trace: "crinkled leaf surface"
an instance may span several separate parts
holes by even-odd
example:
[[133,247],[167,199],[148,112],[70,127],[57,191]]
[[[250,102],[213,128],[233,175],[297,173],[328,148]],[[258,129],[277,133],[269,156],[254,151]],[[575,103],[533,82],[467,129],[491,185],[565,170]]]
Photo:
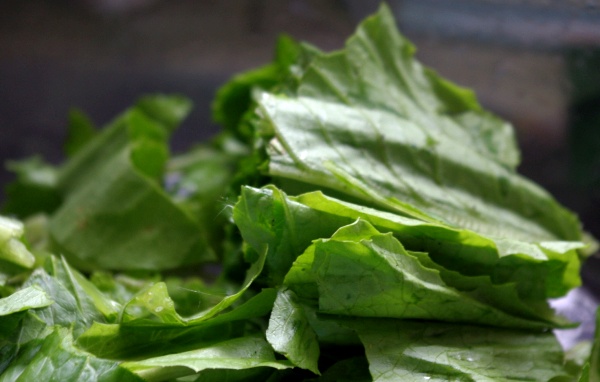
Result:
[[18,354],[9,366],[0,375],[0,382],[33,381],[77,381],[100,382],[143,382],[141,378],[121,367],[117,362],[99,359],[88,353],[81,351],[74,346],[71,334],[67,328],[55,328],[49,335],[42,339],[33,340],[20,349]]
[[372,377],[375,382],[392,381],[447,381],[451,380],[479,382],[494,381],[548,381],[556,377],[565,377],[568,381],[572,377],[564,370],[562,349],[553,334],[527,331],[518,331],[496,328],[428,322],[416,322],[396,320],[358,320],[348,323],[358,334],[364,344]]
[[[450,322],[461,322],[502,327],[533,328],[546,328],[550,323],[535,319],[530,320],[509,314],[487,303],[480,301],[445,284],[437,271],[424,267],[415,256],[409,254],[391,234],[382,234],[368,223],[359,220],[354,224],[340,228],[330,239],[317,240],[314,244],[312,265],[309,272],[317,286],[319,311],[324,313],[362,317],[388,317],[410,319],[426,319]],[[300,262],[298,266],[305,268],[304,264]],[[293,283],[290,287],[295,290]]]
[[283,289],[278,292],[269,321],[269,325],[266,332],[267,339],[275,351],[283,354],[296,366],[310,370],[319,375],[318,365],[319,354],[319,346],[316,334],[312,328],[303,307],[299,302],[294,292],[287,289]]
[[[160,354],[177,349],[185,350],[231,337],[235,331],[231,323],[265,315],[271,310],[275,296],[274,290],[265,290],[230,311],[232,305],[239,302],[244,294],[262,270],[266,253],[263,252],[247,271],[246,279],[239,290],[222,298],[219,302],[209,308],[189,317],[183,317],[176,311],[165,282],[157,282],[142,290],[124,305],[117,324],[107,325],[100,323],[92,325],[77,341],[85,349],[103,357],[130,357],[140,354]],[[170,343],[170,348],[165,348],[164,343]]]
[[138,358],[142,356],[155,356],[169,354],[173,352],[195,349],[245,334],[243,322],[268,315],[272,308],[276,295],[276,291],[272,289],[265,289],[247,301],[231,310],[215,316],[209,319],[199,320],[189,323],[168,323],[145,320],[132,321],[126,324],[105,324],[95,323],[77,339],[79,346],[99,356],[114,359],[125,359]]
[[20,342],[26,342],[45,330],[45,326],[50,327],[55,325],[70,328],[76,338],[95,322],[105,322],[116,317],[119,309],[119,305],[106,297],[94,286],[78,272],[72,268],[63,260],[52,257],[47,260],[47,269],[40,268],[35,270],[23,286],[27,288],[36,288],[42,290],[54,303],[34,311],[29,311],[22,324],[18,338]]
[[[41,288],[35,286],[31,286],[19,290],[7,297],[0,299],[0,344],[2,339],[6,339],[10,340],[14,338],[15,331],[18,331],[20,321],[25,317],[25,312],[31,309],[44,308],[50,305],[54,302]],[[0,359],[4,357],[0,356]]]
[[131,108],[78,151],[60,170],[58,184],[65,201],[52,216],[50,222],[50,233],[59,250],[79,269],[147,269],[151,270],[175,268],[187,264],[213,259],[215,255],[207,244],[201,228],[188,212],[177,205],[161,188],[161,179],[168,153],[166,142],[170,132],[190,107],[188,100],[176,97],[153,97],[142,99],[136,107]]
[[544,242],[532,243],[509,239],[500,239],[479,234],[470,230],[460,229],[437,223],[428,223],[329,197],[320,192],[312,192],[289,198],[317,211],[348,218],[346,225],[358,217],[369,222],[383,232],[392,232],[408,250],[425,252],[440,266],[464,275],[474,276],[485,275],[489,276],[494,284],[514,282],[519,295],[528,300],[562,295],[572,288],[580,285],[580,278],[577,270],[580,264],[576,250],[584,244],[577,242]]
[[[266,262],[272,255],[272,269],[280,274],[292,267],[285,277],[285,285],[295,284],[295,293],[304,298],[314,298],[318,295],[314,275],[305,275],[313,266],[315,246],[308,247],[311,241],[331,235],[340,227],[350,224],[357,218],[370,223],[380,231],[393,233],[406,249],[427,252],[415,255],[422,267],[435,269],[441,276],[440,282],[462,293],[463,297],[489,305],[516,317],[521,317],[550,326],[566,325],[565,321],[555,317],[545,301],[546,292],[543,287],[547,284],[555,286],[564,276],[558,272],[549,274],[549,270],[563,270],[567,276],[578,280],[577,273],[565,271],[567,261],[577,261],[577,254],[571,249],[551,261],[541,245],[523,243],[517,252],[508,246],[500,246],[498,242],[467,230],[456,229],[439,224],[428,223],[345,202],[317,193],[304,194],[297,197],[290,197],[274,187],[259,189],[245,187],[234,213],[243,235],[249,237],[250,244],[258,246],[268,242],[269,252]],[[467,273],[466,275],[450,270],[434,262],[432,258],[446,265]],[[570,284],[565,282],[563,286],[564,291],[570,288]],[[470,273],[480,274],[471,277]],[[510,262],[502,260],[513,258]]]
[[392,15],[387,7],[382,6],[377,14],[363,22],[341,51],[316,57],[301,80],[295,96],[264,93],[259,100],[259,113],[263,118],[263,126],[274,134],[269,147],[268,173],[273,177],[302,181],[316,189],[327,188],[369,205],[432,222],[441,221],[488,235],[532,241],[549,240],[579,240],[581,235],[577,219],[557,203],[549,194],[516,173],[514,169],[518,156],[511,127],[481,109],[471,92],[446,82],[413,59],[414,48],[396,29]]
[[298,203],[291,202],[283,192],[276,188],[255,189],[250,187],[243,187],[240,200],[234,207],[233,217],[245,241],[257,251],[267,251],[267,256],[265,260],[265,274],[260,277],[265,278],[270,286],[281,284],[285,275],[294,261],[314,239],[330,235],[341,226],[348,223],[347,219],[337,217],[333,215],[327,216],[311,210]]

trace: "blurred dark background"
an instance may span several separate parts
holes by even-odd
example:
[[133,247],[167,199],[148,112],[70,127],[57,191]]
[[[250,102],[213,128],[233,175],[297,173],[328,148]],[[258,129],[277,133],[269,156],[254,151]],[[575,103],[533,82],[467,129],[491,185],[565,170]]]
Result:
[[[194,112],[173,138],[173,151],[180,151],[215,134],[219,130],[210,119],[210,104],[216,89],[233,74],[269,62],[276,36],[283,32],[327,50],[339,48],[361,19],[376,9],[380,2],[368,0],[92,0],[3,0],[0,4],[0,162],[40,154],[52,162],[60,162],[68,112],[72,108],[82,109],[100,127],[145,93],[163,92],[184,94],[195,102]],[[474,89],[483,105],[514,124],[523,154],[520,172],[544,186],[564,204],[578,213],[589,231],[600,237],[600,0],[399,0],[387,2],[395,11],[400,28],[416,45],[421,60],[455,82]],[[597,261],[592,260],[583,268],[586,282],[600,290]],[[11,173],[1,170],[0,187],[11,179]]]

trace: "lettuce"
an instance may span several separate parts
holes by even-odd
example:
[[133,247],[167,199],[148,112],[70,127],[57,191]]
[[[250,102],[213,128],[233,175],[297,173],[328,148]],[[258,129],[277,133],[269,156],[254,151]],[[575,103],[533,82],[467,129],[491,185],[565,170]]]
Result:
[[422,381],[595,381],[599,373],[599,337],[567,354],[552,332],[577,325],[555,314],[547,302],[581,285],[579,270],[585,254],[584,234],[576,216],[516,170],[519,154],[511,125],[482,109],[472,92],[450,83],[414,59],[414,47],[396,29],[390,10],[385,6],[363,22],[341,51],[326,53],[285,36],[278,40],[274,62],[235,77],[217,93],[213,107],[215,120],[224,125],[222,134],[173,157],[168,150],[168,137],[189,111],[191,102],[180,96],[146,96],[103,129],[96,129],[81,112],[71,114],[66,162],[55,167],[38,158],[10,164],[18,179],[9,188],[0,233],[0,381],[44,380],[87,381]]

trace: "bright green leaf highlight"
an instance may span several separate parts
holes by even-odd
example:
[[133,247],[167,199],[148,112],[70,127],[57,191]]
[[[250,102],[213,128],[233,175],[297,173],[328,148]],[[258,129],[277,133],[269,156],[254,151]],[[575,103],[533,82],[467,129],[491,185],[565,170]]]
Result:
[[291,367],[286,362],[276,361],[272,349],[263,339],[254,337],[245,337],[227,341],[211,346],[196,350],[168,355],[132,362],[123,363],[122,366],[134,372],[149,381],[161,381],[176,377],[192,374],[188,369],[197,372],[207,369],[245,369],[259,367],[270,367],[278,369],[283,369]]
[[46,307],[52,304],[53,302],[44,291],[35,286],[31,286],[20,290],[7,297],[0,299],[0,316],[4,316],[25,310]]

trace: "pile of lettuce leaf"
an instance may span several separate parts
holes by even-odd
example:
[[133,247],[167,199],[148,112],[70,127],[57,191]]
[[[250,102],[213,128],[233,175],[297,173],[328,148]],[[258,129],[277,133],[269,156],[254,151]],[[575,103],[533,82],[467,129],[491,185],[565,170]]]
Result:
[[190,101],[180,96],[148,95],[100,130],[80,112],[71,113],[65,163],[56,167],[37,157],[8,163],[16,178],[7,189],[0,232],[0,381],[379,381],[600,381],[600,335],[565,352],[552,331],[576,326],[553,312],[547,301],[580,286],[579,268],[589,251],[577,217],[557,203],[548,193],[516,172],[519,156],[512,126],[482,109],[472,92],[448,82],[415,60],[413,46],[397,31],[391,11],[382,5],[377,13],[363,21],[343,49],[329,54],[285,36],[278,41],[273,63],[236,76],[219,90],[213,105],[214,119],[224,127],[219,135],[178,155],[169,154],[169,136],[191,110]]

